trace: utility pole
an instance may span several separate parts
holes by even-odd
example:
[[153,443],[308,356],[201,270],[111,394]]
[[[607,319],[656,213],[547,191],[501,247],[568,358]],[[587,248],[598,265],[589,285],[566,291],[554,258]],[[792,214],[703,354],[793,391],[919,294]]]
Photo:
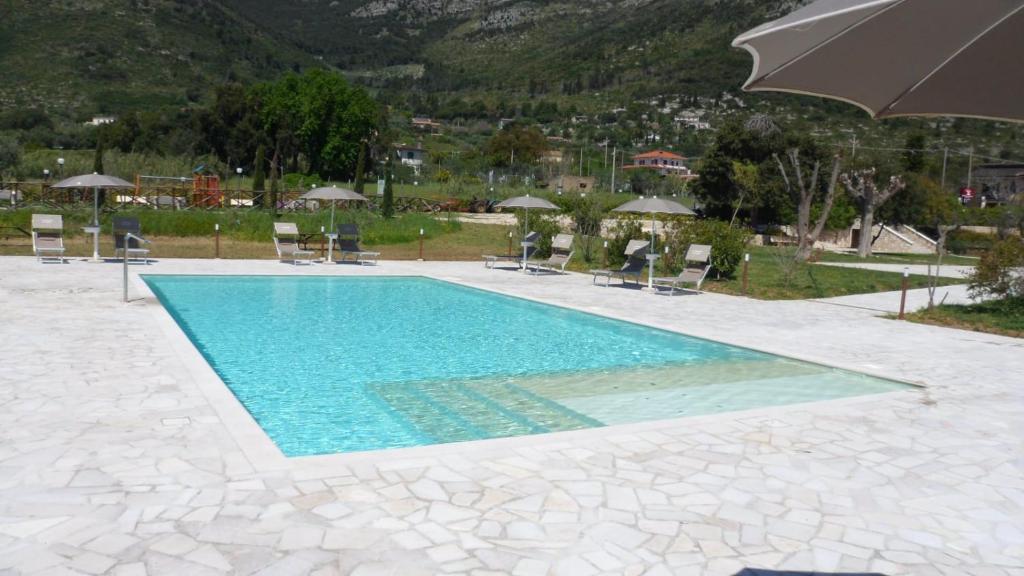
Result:
[[851,161],[855,159],[858,140],[856,135],[851,137]]
[[942,191],[945,191],[948,156],[949,150],[947,146],[944,150],[942,169],[941,180],[940,187]]
[[581,147],[580,156],[579,172],[579,176],[582,177],[583,175],[583,163],[584,149],[585,148]]
[[615,193],[616,189],[615,188],[616,164],[617,146],[613,148],[612,161],[611,187],[611,193]]
[[973,145],[969,151],[969,164],[967,178],[967,187],[971,189],[972,183],[973,161]]
[[607,143],[607,139],[604,143],[604,160],[603,165],[602,167],[606,169],[607,167],[608,156]]

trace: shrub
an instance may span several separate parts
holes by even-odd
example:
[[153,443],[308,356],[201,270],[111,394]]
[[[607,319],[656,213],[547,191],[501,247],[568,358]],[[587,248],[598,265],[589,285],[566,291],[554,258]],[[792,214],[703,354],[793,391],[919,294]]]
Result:
[[611,230],[611,236],[609,240],[608,253],[609,266],[619,266],[624,263],[626,259],[625,250],[630,240],[645,238],[642,225],[639,219],[635,217],[620,217],[616,224]]
[[989,251],[982,255],[974,271],[969,278],[969,289],[972,296],[985,295],[1008,299],[1015,298],[1024,298],[1024,239],[1011,237],[995,243]]
[[667,243],[669,251],[666,263],[671,273],[676,273],[683,268],[686,251],[691,244],[706,244],[711,246],[711,265],[719,276],[731,277],[741,261],[746,247],[751,238],[751,232],[742,228],[733,228],[726,222],[708,219],[684,222],[673,228],[669,233]]
[[950,253],[964,255],[977,255],[986,253],[990,251],[998,239],[995,235],[961,229],[950,232],[947,238],[946,244],[946,248]]
[[[551,254],[551,239],[562,231],[560,226],[554,217],[533,212],[529,217],[529,231],[540,233],[540,238],[537,243],[534,257],[539,258],[548,258]],[[523,210],[516,210],[517,228],[522,234],[524,212]]]

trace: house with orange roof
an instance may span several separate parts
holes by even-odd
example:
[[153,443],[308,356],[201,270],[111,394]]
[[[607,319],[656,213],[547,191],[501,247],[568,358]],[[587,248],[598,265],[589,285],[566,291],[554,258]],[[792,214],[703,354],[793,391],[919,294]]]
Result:
[[677,154],[663,150],[655,150],[634,155],[632,160],[632,164],[623,166],[624,170],[648,169],[657,171],[661,175],[669,175],[688,180],[698,177],[684,163],[687,159]]

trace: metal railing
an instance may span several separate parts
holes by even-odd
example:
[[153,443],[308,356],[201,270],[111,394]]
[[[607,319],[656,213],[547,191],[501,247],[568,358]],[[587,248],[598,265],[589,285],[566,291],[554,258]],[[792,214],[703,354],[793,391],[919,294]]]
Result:
[[128,279],[129,241],[133,239],[142,243],[149,244],[151,241],[131,233],[126,233],[124,237],[123,262],[123,302],[128,304]]

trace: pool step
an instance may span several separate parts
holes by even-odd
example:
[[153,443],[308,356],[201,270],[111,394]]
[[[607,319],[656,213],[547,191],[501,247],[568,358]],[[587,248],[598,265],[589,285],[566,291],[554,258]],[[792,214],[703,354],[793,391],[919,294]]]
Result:
[[420,432],[439,442],[449,442],[522,435],[569,430],[598,426],[602,423],[577,413],[561,405],[531,393],[505,381],[465,381],[392,383],[373,386],[373,391],[403,418]]

